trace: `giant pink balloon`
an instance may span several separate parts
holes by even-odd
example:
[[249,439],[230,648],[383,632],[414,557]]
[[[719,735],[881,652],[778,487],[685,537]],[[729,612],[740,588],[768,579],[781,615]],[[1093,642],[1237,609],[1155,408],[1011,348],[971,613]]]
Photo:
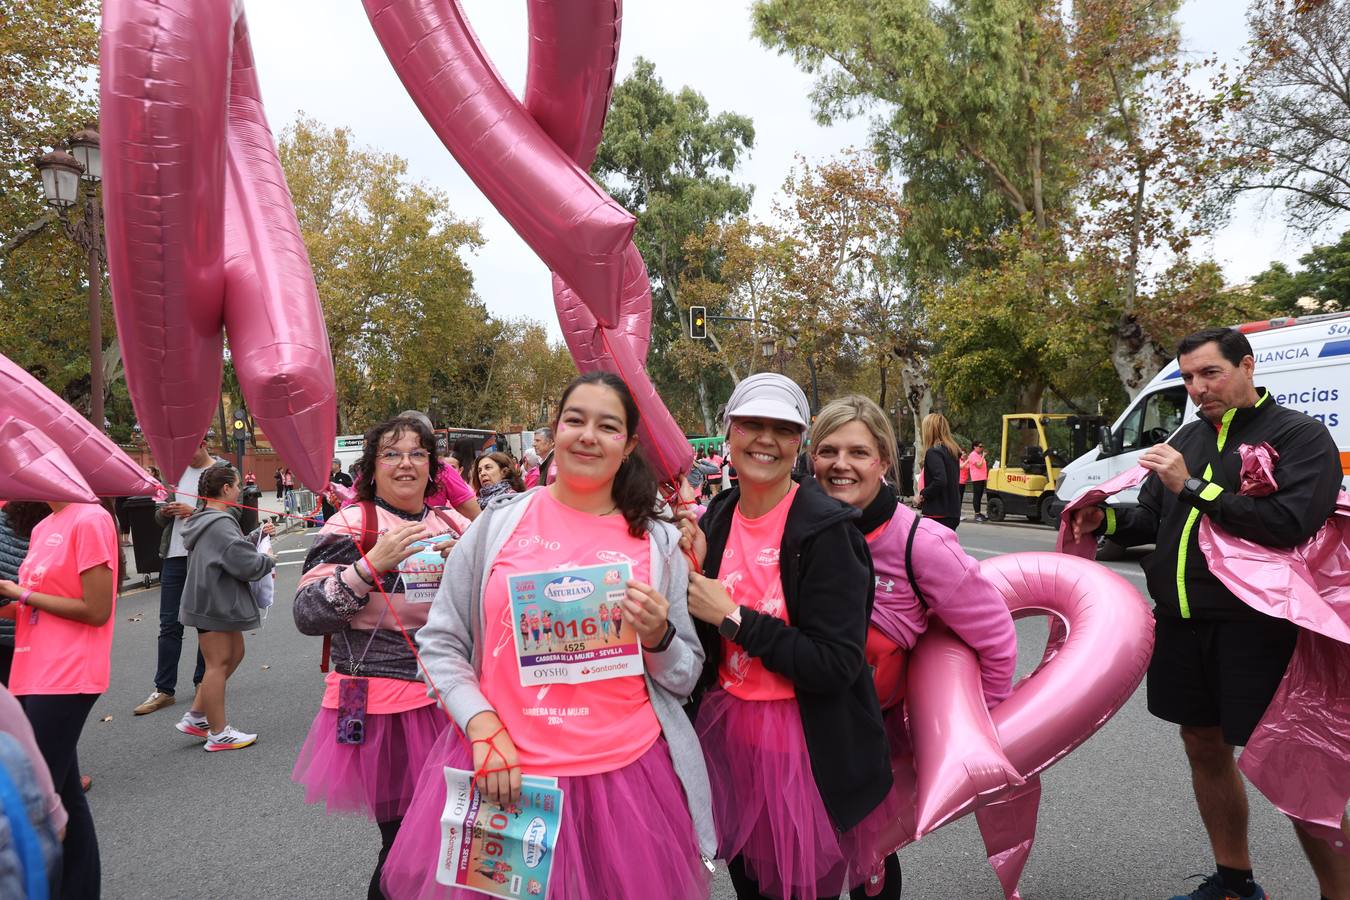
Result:
[[465,171],[540,258],[580,293],[600,321],[612,325],[616,322],[624,253],[636,223],[634,217],[611,199],[561,150],[497,77],[455,0],[363,0],[367,14],[388,58],[423,115]]
[[54,442],[31,424],[13,416],[0,421],[0,499],[32,501],[98,502],[96,497],[74,464]]
[[[563,4],[552,0],[530,0],[530,34],[526,108],[553,141],[581,167],[590,167],[600,141],[613,83],[620,32],[621,5],[613,0]],[[661,481],[674,484],[692,460],[691,447],[646,373],[645,363],[650,338],[652,303],[646,266],[636,246],[630,241],[624,253],[624,268],[616,320],[605,326],[602,314],[555,272],[553,279],[555,302],[565,341],[581,372],[603,370],[616,374],[628,385],[642,414],[641,441],[648,458]]]
[[144,434],[166,472],[179,472],[187,465],[216,410],[222,373],[222,325],[229,330],[232,359],[248,405],[285,461],[315,491],[325,486],[336,430],[336,402],[331,355],[313,275],[262,106],[241,5],[213,0],[109,0],[104,6],[101,91],[106,213],[114,305],[131,396]]
[[30,424],[49,438],[69,457],[90,488],[99,496],[126,496],[152,494],[160,487],[111,440],[33,376],[4,356],[0,354],[0,419],[12,416]]
[[224,322],[229,336],[231,358],[249,408],[276,449],[308,487],[318,492],[327,484],[336,431],[336,402],[334,372],[321,304],[293,205],[262,105],[246,24],[242,14],[235,25],[227,136]]
[[[1025,782],[1001,750],[996,730],[986,706],[978,675],[979,667],[974,651],[934,618],[913,651],[909,665],[907,708],[911,725],[910,736],[917,773],[916,810],[916,837],[920,837],[955,817],[978,798],[996,795]],[[978,677],[968,677],[972,669]]]
[[[908,737],[914,748],[913,761],[902,756],[895,759],[897,785],[927,799],[924,823],[907,813],[891,827],[887,842],[896,848],[919,836],[978,808],[993,862],[1008,897],[1017,896],[1016,884],[1034,838],[1038,774],[1086,740],[1117,712],[1142,681],[1153,647],[1152,616],[1141,594],[1123,578],[1094,562],[1056,553],[1013,553],[981,561],[981,574],[996,587],[1016,619],[1039,614],[1052,618],[1050,637],[1040,667],[1016,684],[1012,695],[987,713],[983,709],[978,659],[942,628],[921,636],[915,649],[907,699]],[[1013,778],[1002,769],[998,750],[1011,766]]]
[[100,54],[100,121],[108,261],[118,335],[131,399],[145,437],[166,473],[180,473],[189,463],[217,408],[222,370],[221,324],[224,280],[224,197],[226,101],[234,4],[215,0],[104,0]]

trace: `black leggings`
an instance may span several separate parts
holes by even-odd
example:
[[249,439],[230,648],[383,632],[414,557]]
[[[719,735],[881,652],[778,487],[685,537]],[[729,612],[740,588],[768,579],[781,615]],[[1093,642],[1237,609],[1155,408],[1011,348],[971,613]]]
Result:
[[101,869],[98,844],[91,812],[82,788],[77,748],[84,724],[98,696],[94,694],[30,695],[19,699],[32,726],[37,744],[51,773],[53,782],[67,811],[69,819],[64,840],[60,891],[53,891],[51,896],[73,900],[98,900],[100,895]]
[[[897,853],[892,853],[885,859],[885,880],[879,892],[870,899],[866,892],[866,885],[859,885],[849,890],[849,900],[900,900],[902,889],[902,875]],[[788,900],[788,898],[772,898],[760,892],[758,884],[745,870],[742,857],[738,856],[728,861],[728,869],[738,900]],[[795,897],[790,900],[814,900],[814,898]]]
[[979,480],[970,482],[972,493],[973,510],[975,515],[981,515],[981,502],[985,491],[986,483],[984,480]]
[[367,900],[386,900],[386,896],[382,891],[380,884],[382,870],[400,827],[403,818],[377,822],[381,835],[382,845],[378,856],[377,865],[371,879],[368,890]]

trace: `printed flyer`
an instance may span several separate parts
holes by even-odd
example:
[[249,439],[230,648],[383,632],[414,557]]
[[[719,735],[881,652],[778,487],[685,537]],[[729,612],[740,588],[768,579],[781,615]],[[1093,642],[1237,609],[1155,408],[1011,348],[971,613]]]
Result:
[[447,797],[442,816],[442,839],[436,879],[442,885],[465,888],[500,898],[547,898],[556,841],[561,820],[563,795],[556,778],[523,776],[519,804],[505,808],[482,799],[475,786],[473,773],[445,766]]
[[620,603],[631,575],[629,563],[619,563],[511,576],[508,582],[513,628],[522,685],[577,684],[643,674],[643,659],[637,633],[623,621]]
[[438,550],[432,549],[447,540],[454,539],[452,534],[429,539],[416,541],[413,546],[418,548],[417,552],[403,561],[398,568],[402,582],[406,603],[432,603],[438,590],[445,567],[445,561]]

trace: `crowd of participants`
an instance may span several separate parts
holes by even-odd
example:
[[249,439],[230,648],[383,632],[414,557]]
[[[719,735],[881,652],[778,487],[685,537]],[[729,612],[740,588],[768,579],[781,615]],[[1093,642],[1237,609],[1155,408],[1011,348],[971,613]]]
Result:
[[[908,655],[934,615],[977,652],[985,701],[992,708],[1011,694],[1017,643],[1007,606],[957,541],[962,484],[984,482],[988,466],[979,443],[963,453],[939,413],[924,418],[922,475],[912,498],[896,489],[896,438],[883,410],[860,395],[835,399],[813,417],[801,388],[782,375],[758,374],[740,382],[725,405],[725,451],[696,460],[675,495],[665,500],[638,444],[641,413],[623,381],[599,372],[574,379],[522,458],[472,440],[440,452],[427,416],[410,410],[372,428],[349,476],[335,459],[320,529],[309,548],[291,610],[299,632],[322,638],[326,678],[292,773],[307,802],[372,821],[369,898],[457,897],[436,878],[448,767],[472,771],[484,799],[510,808],[520,801],[523,775],[553,776],[565,798],[548,893],[555,898],[708,897],[714,860],[724,860],[739,898],[900,897],[903,877],[890,828],[904,802],[893,775],[909,748],[904,709]],[[100,505],[11,503],[0,515],[0,594],[15,614],[17,653],[0,696],[0,811],[29,810],[9,844],[20,864],[0,871],[3,896],[99,897],[100,856],[75,749],[93,703],[107,687],[119,558],[115,521]],[[258,737],[229,723],[225,687],[244,654],[243,633],[258,626],[260,587],[272,579],[271,523],[245,535],[234,513],[243,483],[235,468],[211,456],[204,443],[156,513],[164,529],[160,627],[153,692],[134,712],[144,716],[174,704],[184,627],[196,628],[199,650],[192,702],[174,726],[212,751],[246,749]],[[604,631],[637,636],[643,672],[581,683],[526,684],[516,653],[512,577],[613,563],[623,560],[631,573]],[[1219,869],[1190,898],[1261,900],[1248,859],[1225,857],[1215,841]],[[1342,900],[1344,871],[1311,851],[1326,897]],[[1229,751],[1247,735],[1223,731]]]

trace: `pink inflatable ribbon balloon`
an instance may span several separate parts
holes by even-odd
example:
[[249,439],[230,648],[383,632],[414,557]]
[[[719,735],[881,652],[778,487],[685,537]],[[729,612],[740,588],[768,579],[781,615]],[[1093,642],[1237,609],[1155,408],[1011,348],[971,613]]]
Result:
[[24,501],[57,501],[84,503],[97,502],[97,498],[73,463],[55,443],[34,426],[15,417],[9,417],[0,422],[0,499]]
[[581,294],[601,322],[612,326],[617,322],[624,253],[636,223],[634,217],[607,196],[551,138],[499,79],[479,45],[458,3],[453,0],[363,0],[366,13],[391,63],[426,120],[473,181],[542,260]]
[[0,419],[14,417],[32,426],[56,444],[74,465],[86,484],[96,495],[109,497],[153,494],[158,486],[139,465],[134,462],[103,433],[30,374],[6,357],[0,354]]
[[101,62],[104,198],[114,307],[130,393],[145,436],[167,473],[183,471],[215,413],[222,372],[222,324],[229,327],[233,358],[246,399],[280,453],[305,484],[317,490],[325,485],[337,425],[331,357],[313,278],[262,109],[240,5],[212,0],[109,0],[104,4]]
[[[563,4],[550,0],[531,0],[529,5],[530,47],[525,107],[552,140],[582,168],[589,168],[600,142],[614,78],[621,24],[621,3],[610,0]],[[553,277],[555,304],[565,340],[580,372],[608,371],[619,376],[631,391],[642,415],[640,433],[642,446],[660,481],[674,485],[692,462],[692,449],[651,382],[645,366],[650,337],[652,306],[647,268],[635,244],[630,241],[625,251],[617,322],[607,324],[601,312],[590,305],[556,271]]]
[[318,490],[327,485],[337,428],[335,378],[322,307],[290,195],[262,105],[246,24],[241,14],[234,33],[227,136],[224,323],[228,334],[232,361],[249,409],[278,452],[290,463],[302,482]]
[[104,0],[100,49],[100,91],[104,209],[114,312],[129,391],[143,433],[168,477],[174,478],[189,464],[217,409],[223,364],[221,330],[224,290],[224,192],[226,107],[234,4],[209,0]]
[[[1009,899],[1018,897],[1017,884],[1034,840],[1040,773],[1086,740],[1117,712],[1142,681],[1153,647],[1152,617],[1142,596],[1124,578],[1097,564],[1054,553],[1015,553],[981,561],[981,572],[1002,595],[1015,619],[1038,614],[1052,617],[1050,636],[1040,667],[1015,685],[1012,695],[987,713],[983,705],[978,661],[974,653],[941,628],[921,636],[914,650],[907,701],[909,734],[891,736],[898,751],[892,761],[897,785],[903,794],[913,793],[928,821],[919,821],[919,812],[893,823],[887,842],[896,848],[974,809],[994,867]],[[924,647],[932,637],[937,647]]]
[[909,662],[907,708],[911,724],[910,737],[917,774],[915,838],[920,838],[968,810],[973,801],[1005,792],[1025,782],[1003,753],[994,724],[987,709],[979,680],[952,675],[980,670],[974,651],[934,617],[930,617],[930,626],[915,646]]

